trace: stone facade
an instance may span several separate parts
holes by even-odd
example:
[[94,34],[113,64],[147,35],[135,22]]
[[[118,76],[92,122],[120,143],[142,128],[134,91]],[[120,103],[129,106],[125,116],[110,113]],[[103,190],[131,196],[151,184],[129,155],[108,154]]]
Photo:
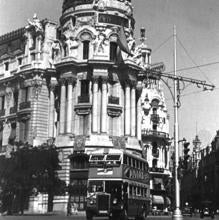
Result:
[[[32,20],[28,20],[28,26],[0,37],[0,146],[1,152],[10,151],[13,147],[14,141],[24,141],[36,146],[53,139],[60,153],[60,161],[62,169],[59,173],[61,179],[66,181],[66,183],[80,189],[64,196],[55,197],[53,210],[62,212],[67,210],[67,203],[69,199],[77,203],[80,209],[84,209],[85,197],[84,187],[86,187],[87,173],[86,154],[93,150],[105,147],[126,148],[142,155],[142,147],[141,140],[143,135],[144,146],[151,146],[146,137],[151,138],[151,134],[143,134],[147,129],[141,119],[148,121],[142,111],[142,97],[145,97],[146,89],[152,91],[150,98],[153,104],[153,94],[159,102],[160,113],[159,118],[149,118],[155,123],[160,125],[154,139],[158,138],[159,160],[158,164],[164,171],[168,170],[168,147],[166,143],[168,136],[168,123],[163,96],[158,88],[145,87],[143,81],[145,77],[141,70],[150,69],[151,63],[150,51],[144,43],[145,34],[142,28],[142,35],[141,44],[137,46],[133,35],[134,27],[133,8],[130,0],[81,0],[77,1],[65,0],[59,26],[49,20],[39,20],[35,14]],[[74,153],[79,153],[82,165],[74,164]],[[41,208],[35,204],[37,199],[33,197],[31,206],[34,212]],[[149,164],[153,163],[148,156]],[[144,86],[144,94],[141,93]],[[152,126],[149,131],[153,131]]]
[[[162,211],[171,206],[171,196],[169,190],[171,184],[171,180],[172,176],[170,170],[170,159],[169,126],[169,118],[166,105],[161,83],[160,76],[158,75],[148,79],[145,81],[141,96],[142,104],[142,139],[143,151],[146,157],[149,164],[150,173],[151,177],[150,183],[152,207],[156,207],[158,209]],[[152,71],[158,68],[164,69],[163,63],[151,66]]]

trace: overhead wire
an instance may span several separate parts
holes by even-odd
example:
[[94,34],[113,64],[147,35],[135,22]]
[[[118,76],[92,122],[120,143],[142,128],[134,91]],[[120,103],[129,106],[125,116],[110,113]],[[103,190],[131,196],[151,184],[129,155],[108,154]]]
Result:
[[157,51],[166,43],[172,38],[172,35],[170,36],[163,42],[157,47],[153,50],[153,54],[154,53]]
[[190,59],[195,66],[196,68],[197,66],[197,68],[204,77],[212,84],[213,84],[209,78],[207,76],[200,68],[201,67],[197,65],[197,64],[191,56],[188,51],[185,47],[181,41],[178,37],[177,35],[177,39],[179,43],[184,50],[186,54]]

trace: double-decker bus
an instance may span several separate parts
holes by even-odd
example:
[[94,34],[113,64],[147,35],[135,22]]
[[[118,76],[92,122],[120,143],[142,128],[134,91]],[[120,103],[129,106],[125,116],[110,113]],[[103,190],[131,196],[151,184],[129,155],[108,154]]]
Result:
[[94,151],[90,153],[89,162],[88,187],[86,212],[87,220],[92,220],[94,216],[107,216],[113,220],[117,219],[122,220],[132,219],[141,220],[145,219],[149,211],[150,199],[149,174],[147,161],[138,154],[131,151],[122,149],[109,148],[107,149],[102,149]]

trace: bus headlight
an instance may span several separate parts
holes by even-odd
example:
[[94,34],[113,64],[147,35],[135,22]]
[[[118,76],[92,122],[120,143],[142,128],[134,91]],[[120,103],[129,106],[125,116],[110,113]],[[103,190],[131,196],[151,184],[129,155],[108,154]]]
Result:
[[115,203],[116,205],[118,201],[117,198],[114,198],[112,203],[115,205]]

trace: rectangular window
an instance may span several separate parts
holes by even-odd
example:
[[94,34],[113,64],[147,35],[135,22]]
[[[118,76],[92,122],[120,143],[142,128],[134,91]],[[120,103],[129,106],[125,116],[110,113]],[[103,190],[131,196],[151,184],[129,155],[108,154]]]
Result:
[[24,141],[27,141],[28,140],[29,126],[29,120],[26,120],[24,123]]
[[117,61],[117,47],[118,47],[117,43],[113,42],[110,42],[110,61],[115,62]]
[[88,59],[89,57],[89,41],[83,41],[83,59]]
[[3,95],[4,96],[0,96],[0,110],[4,110],[5,100],[5,96]]
[[31,61],[35,61],[35,53],[31,53]]
[[5,62],[4,64],[5,68],[5,71],[8,71],[9,69],[9,62]]
[[29,87],[25,87],[23,90],[23,94],[24,102],[27,102],[29,98]]
[[81,96],[86,95],[90,94],[89,93],[89,81],[87,80],[81,80]]
[[22,58],[20,58],[22,57],[18,58],[18,65],[22,65]]
[[18,91],[17,91],[15,92],[14,93],[14,106],[18,106]]

